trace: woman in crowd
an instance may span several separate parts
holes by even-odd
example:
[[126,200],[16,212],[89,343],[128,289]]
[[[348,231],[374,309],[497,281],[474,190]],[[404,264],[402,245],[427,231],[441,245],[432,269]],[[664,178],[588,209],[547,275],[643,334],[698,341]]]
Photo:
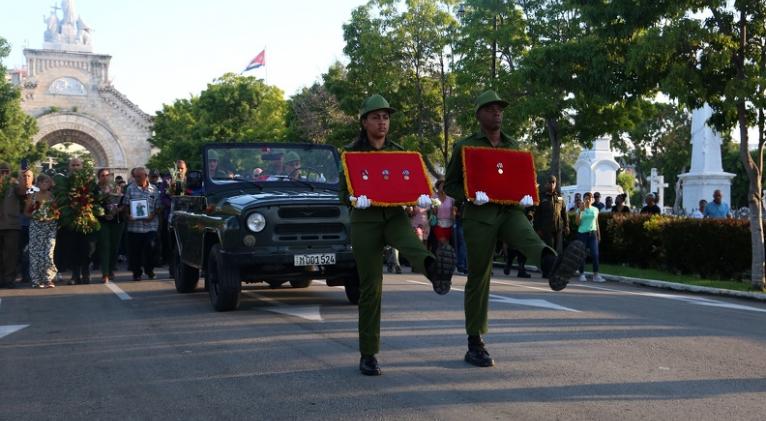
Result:
[[454,205],[454,201],[451,197],[447,196],[443,189],[444,185],[444,179],[439,179],[435,185],[437,192],[436,196],[438,200],[437,204],[435,205],[437,222],[433,228],[434,232],[434,235],[439,246],[450,243],[452,233],[452,228],[455,220],[456,212],[456,208]]
[[[593,276],[592,280],[595,282],[605,282],[604,278],[599,274],[599,249],[600,233],[598,221],[598,217],[599,211],[596,207],[591,205],[593,197],[591,193],[587,192],[582,197],[582,202],[576,213],[576,223],[578,227],[578,240],[582,241],[590,251],[593,267]],[[579,281],[585,282],[587,279],[584,273],[584,263],[579,267],[580,274]]]
[[[349,196],[345,176],[341,174],[340,199],[351,206],[351,242],[358,273],[360,294],[359,301],[359,343],[361,356],[359,368],[363,375],[381,375],[376,356],[380,347],[380,327],[383,274],[382,260],[384,248],[387,244],[399,250],[411,264],[415,272],[426,274],[437,294],[445,294],[449,291],[455,263],[454,252],[448,245],[440,248],[435,257],[413,233],[403,207],[376,206],[370,199],[363,195],[357,197]],[[377,152],[402,150],[387,138],[390,116],[394,111],[381,95],[373,95],[363,102],[360,112],[361,131],[355,142],[348,149],[352,151]],[[418,207],[425,208],[431,207],[431,200],[425,194],[418,199]]]
[[58,222],[59,212],[52,194],[53,180],[47,174],[40,174],[36,180],[39,191],[27,197],[25,213],[30,217],[30,239],[28,248],[30,260],[30,276],[33,288],[55,288],[54,280],[57,274],[57,269],[54,263],[54,252]]

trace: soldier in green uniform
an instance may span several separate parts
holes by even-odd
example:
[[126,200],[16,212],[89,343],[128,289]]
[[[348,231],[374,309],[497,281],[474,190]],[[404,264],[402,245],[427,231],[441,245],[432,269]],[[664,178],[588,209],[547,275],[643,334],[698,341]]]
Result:
[[[432,284],[434,291],[441,295],[446,294],[450,289],[455,263],[454,250],[448,245],[439,248],[435,256],[419,241],[410,226],[408,217],[402,207],[377,207],[365,196],[354,197],[349,195],[344,174],[340,173],[340,198],[342,202],[351,206],[351,240],[358,271],[360,287],[359,310],[359,343],[361,356],[359,369],[365,375],[380,375],[381,373],[375,354],[379,353],[382,285],[383,277],[383,250],[387,244],[397,249],[411,262],[414,271],[425,274]],[[370,151],[403,150],[387,138],[390,114],[396,112],[381,95],[373,95],[364,101],[360,111],[361,130],[359,136],[347,149],[351,151]],[[427,195],[421,195],[417,204],[422,207],[430,206],[431,202]]]
[[[551,174],[548,180],[541,195],[540,204],[535,208],[534,229],[545,243],[559,253],[563,250],[563,238],[569,234],[568,218],[566,211],[566,207],[563,199],[556,189],[557,183],[557,178]],[[545,273],[542,276],[547,277]]]
[[[468,277],[465,289],[464,305],[468,338],[468,351],[465,356],[465,361],[473,365],[483,367],[493,366],[494,362],[485,348],[481,335],[488,331],[488,301],[494,249],[498,239],[508,243],[509,248],[518,250],[548,275],[550,287],[556,291],[563,290],[585,257],[585,246],[579,241],[572,242],[562,256],[557,258],[554,250],[543,242],[529,223],[521,206],[490,203],[485,192],[477,191],[473,201],[465,203],[463,213],[463,226],[468,256]],[[485,91],[476,100],[475,115],[482,130],[456,143],[446,173],[444,191],[458,203],[466,201],[463,178],[462,148],[466,146],[477,146],[499,148],[512,148],[511,138],[501,131],[503,109],[509,104],[492,91]]]

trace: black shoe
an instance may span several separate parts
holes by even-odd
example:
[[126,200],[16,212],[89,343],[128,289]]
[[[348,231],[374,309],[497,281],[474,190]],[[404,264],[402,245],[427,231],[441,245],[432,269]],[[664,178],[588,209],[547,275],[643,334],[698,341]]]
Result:
[[372,356],[362,356],[360,360],[359,369],[362,374],[368,376],[378,376],[382,374],[378,364],[377,360],[374,355]]
[[136,274],[134,273],[132,277],[132,280],[135,281],[141,281],[141,274]]
[[509,275],[511,270],[511,265],[508,263],[507,263],[504,265],[503,272],[505,275]]
[[16,285],[14,281],[9,281],[11,282],[8,282],[0,284],[0,288],[11,289],[15,289],[16,287]]
[[519,271],[517,275],[518,278],[531,278],[531,274],[530,274],[526,271]]
[[455,267],[455,254],[453,248],[447,244],[443,244],[436,250],[436,258],[429,262],[426,269],[426,276],[432,283],[434,291],[440,295],[445,295],[451,290],[451,280]]
[[490,367],[494,366],[494,362],[485,348],[483,344],[481,345],[470,345],[466,354],[464,358],[465,362],[478,367]]
[[84,278],[83,280],[82,278],[81,284],[90,284],[90,279],[88,278]]
[[576,240],[571,242],[564,252],[557,258],[551,253],[545,253],[542,259],[542,271],[548,274],[550,288],[555,291],[563,290],[567,285],[570,278],[573,277],[586,258],[586,247],[581,241]]
[[393,271],[393,265],[389,264],[387,266],[387,271],[388,273],[392,273]]

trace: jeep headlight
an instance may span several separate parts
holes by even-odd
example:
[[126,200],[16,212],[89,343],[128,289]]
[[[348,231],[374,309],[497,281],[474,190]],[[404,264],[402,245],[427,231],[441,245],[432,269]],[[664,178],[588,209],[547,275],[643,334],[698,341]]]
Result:
[[260,213],[254,212],[249,215],[246,220],[247,226],[251,231],[256,232],[260,232],[265,228],[266,224],[266,220],[264,216]]

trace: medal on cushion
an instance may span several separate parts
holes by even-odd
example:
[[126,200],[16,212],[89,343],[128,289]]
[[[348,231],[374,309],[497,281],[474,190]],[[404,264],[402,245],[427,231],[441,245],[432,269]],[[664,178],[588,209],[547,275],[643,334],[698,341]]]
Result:
[[409,181],[410,179],[410,171],[406,169],[402,171],[403,178],[405,181]]
[[385,169],[382,172],[383,179],[385,180],[389,180],[390,174],[389,170]]
[[504,173],[503,168],[503,164],[502,162],[498,162],[496,168],[497,166],[497,172],[502,175]]
[[366,181],[367,180],[369,179],[369,173],[366,169],[362,171],[362,179]]

